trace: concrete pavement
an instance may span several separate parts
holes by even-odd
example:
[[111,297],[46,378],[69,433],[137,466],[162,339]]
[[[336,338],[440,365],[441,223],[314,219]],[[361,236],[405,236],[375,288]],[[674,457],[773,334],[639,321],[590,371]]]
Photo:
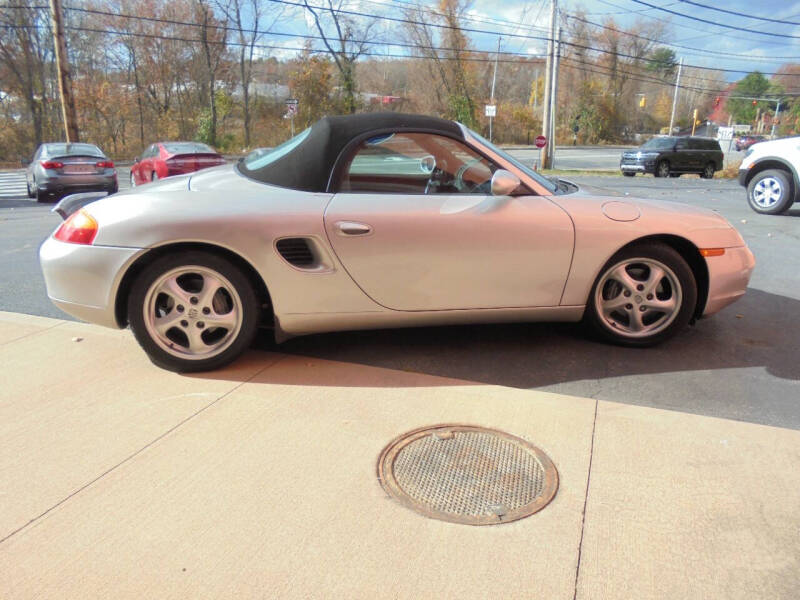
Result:
[[[299,356],[254,351],[225,370],[187,377],[159,370],[148,362],[129,333],[72,322],[0,312],[0,357],[5,371],[0,393],[0,598],[546,598],[795,598],[800,587],[800,432],[701,416]],[[472,527],[427,519],[387,498],[375,476],[379,451],[397,435],[423,425],[462,422],[498,428],[530,440],[548,454],[559,470],[560,486],[553,503],[529,518],[500,526]]]

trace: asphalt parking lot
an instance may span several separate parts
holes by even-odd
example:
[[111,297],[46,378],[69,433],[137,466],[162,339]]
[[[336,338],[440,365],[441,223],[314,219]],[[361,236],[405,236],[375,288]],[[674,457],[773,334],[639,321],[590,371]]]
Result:
[[[336,333],[293,339],[279,347],[283,352],[520,388],[540,390],[778,426],[800,429],[800,368],[797,358],[800,352],[800,206],[779,217],[757,215],[746,206],[743,189],[733,181],[716,179],[708,181],[692,176],[663,180],[648,176],[625,180],[620,176],[577,176],[569,178],[582,186],[596,186],[601,192],[685,202],[718,210],[738,228],[756,256],[757,266],[747,294],[742,300],[657,348],[639,350],[612,347],[587,338],[581,326],[568,324],[531,324],[476,326]],[[60,318],[66,318],[47,300],[36,256],[38,245],[60,221],[48,208],[22,197],[0,199],[0,310]],[[124,188],[128,173],[120,169],[120,180]],[[273,349],[269,341],[261,339],[262,348]]]

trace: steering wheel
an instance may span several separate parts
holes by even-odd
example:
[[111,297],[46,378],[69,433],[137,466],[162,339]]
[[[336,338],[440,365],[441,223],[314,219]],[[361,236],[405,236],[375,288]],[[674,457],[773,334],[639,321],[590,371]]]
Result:
[[464,174],[474,165],[482,160],[480,157],[476,157],[464,163],[459,168],[454,179],[454,185],[461,193],[480,193],[491,194],[491,178],[481,183],[472,183],[464,181]]
[[454,185],[454,182],[447,172],[436,166],[432,171],[428,181],[426,185],[424,193],[429,194],[438,193],[438,189],[447,185]]

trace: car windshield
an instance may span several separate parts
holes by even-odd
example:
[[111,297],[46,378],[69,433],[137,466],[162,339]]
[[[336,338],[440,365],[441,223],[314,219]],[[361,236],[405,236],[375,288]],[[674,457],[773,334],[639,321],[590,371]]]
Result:
[[657,138],[652,138],[642,145],[641,144],[640,149],[645,150],[663,150],[670,149],[674,146],[675,142],[674,138],[666,137],[655,137]]
[[47,144],[45,147],[45,155],[52,157],[77,156],[91,156],[104,157],[103,153],[96,145],[77,143],[73,144],[65,143],[57,143],[55,144]]
[[216,150],[205,144],[194,142],[169,142],[162,144],[168,153],[173,154],[211,153],[216,154]]
[[289,153],[303,141],[309,134],[312,128],[307,128],[299,134],[269,151],[263,152],[261,148],[258,152],[254,151],[247,155],[243,161],[243,166],[249,171],[259,169],[275,161]]
[[509,154],[496,146],[472,130],[467,128],[469,134],[499,156],[516,167],[552,193],[557,193],[557,185],[552,181],[544,177],[532,169],[526,166]]

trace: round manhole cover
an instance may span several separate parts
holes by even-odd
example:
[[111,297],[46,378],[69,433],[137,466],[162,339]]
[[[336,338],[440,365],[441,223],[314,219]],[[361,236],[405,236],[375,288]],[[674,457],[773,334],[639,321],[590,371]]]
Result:
[[393,497],[408,507],[432,518],[472,525],[485,525],[509,522],[531,515],[547,505],[555,495],[558,485],[558,474],[551,460],[539,449],[521,438],[496,430],[466,425],[436,425],[415,430],[398,437],[382,451],[378,464],[378,476],[385,490]]

